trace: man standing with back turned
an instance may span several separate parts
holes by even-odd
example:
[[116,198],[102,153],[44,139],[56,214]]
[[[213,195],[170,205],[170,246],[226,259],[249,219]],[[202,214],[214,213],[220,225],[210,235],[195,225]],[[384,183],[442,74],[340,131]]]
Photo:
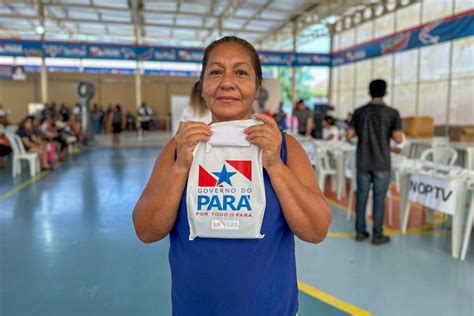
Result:
[[354,112],[350,126],[347,132],[347,139],[358,136],[356,163],[357,168],[356,217],[356,241],[362,241],[370,236],[366,229],[366,207],[371,183],[373,186],[373,229],[372,244],[379,245],[391,241],[388,236],[383,235],[384,201],[391,179],[391,172],[390,149],[389,143],[391,138],[398,143],[402,142],[401,122],[399,112],[385,104],[383,99],[387,92],[387,84],[382,78],[370,82],[369,89],[372,100],[367,104],[359,108]]

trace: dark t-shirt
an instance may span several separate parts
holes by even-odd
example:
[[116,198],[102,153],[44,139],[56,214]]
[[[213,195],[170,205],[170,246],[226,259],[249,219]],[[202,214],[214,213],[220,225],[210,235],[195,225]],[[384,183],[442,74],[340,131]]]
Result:
[[[22,138],[26,137],[28,138],[30,142],[34,143],[33,138],[33,133],[24,129],[21,128],[17,130],[16,134]],[[26,150],[29,150],[30,148],[30,147],[23,143]]]
[[297,118],[298,122],[298,132],[302,134],[303,134],[306,132],[307,124],[307,120],[312,117],[312,112],[308,109],[307,108],[303,110],[296,109],[293,111],[293,115]]
[[400,116],[398,111],[386,105],[382,102],[369,102],[368,104],[357,109],[354,113],[350,126],[355,129],[356,134],[358,138],[357,151],[357,169],[361,171],[386,171],[391,170],[390,155],[390,147],[389,143],[393,132],[401,129],[401,123]]

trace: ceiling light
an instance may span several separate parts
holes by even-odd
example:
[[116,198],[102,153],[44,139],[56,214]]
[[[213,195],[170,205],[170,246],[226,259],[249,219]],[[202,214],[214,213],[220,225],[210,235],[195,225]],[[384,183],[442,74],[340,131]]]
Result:
[[35,32],[38,35],[44,35],[45,31],[45,29],[42,25],[38,25],[37,27],[36,25]]
[[337,21],[338,17],[334,15],[330,16],[325,19],[327,24],[335,24]]

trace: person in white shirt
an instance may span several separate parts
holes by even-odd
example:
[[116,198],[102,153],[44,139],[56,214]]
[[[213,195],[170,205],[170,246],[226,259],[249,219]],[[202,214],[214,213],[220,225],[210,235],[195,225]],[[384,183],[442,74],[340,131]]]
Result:
[[74,115],[75,115],[80,118],[82,116],[80,115],[82,111],[81,107],[79,103],[76,103],[72,111]]
[[141,106],[138,108],[137,112],[138,116],[138,120],[140,123],[140,131],[148,131],[150,126],[150,122],[152,118],[153,112],[151,108],[147,106],[146,102],[142,102]]
[[201,82],[199,79],[194,85],[191,92],[189,105],[183,112],[181,116],[180,121],[189,121],[202,122],[207,124],[212,121],[212,117],[210,112],[202,96],[202,89]]
[[326,116],[324,120],[323,121],[323,130],[322,137],[323,135],[323,140],[330,141],[338,141],[339,131],[339,130],[335,125],[335,120],[334,118],[330,116]]

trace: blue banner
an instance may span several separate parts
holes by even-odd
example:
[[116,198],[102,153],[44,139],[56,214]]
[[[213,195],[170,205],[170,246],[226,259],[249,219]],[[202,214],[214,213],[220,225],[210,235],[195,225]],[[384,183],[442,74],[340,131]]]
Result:
[[[20,40],[0,39],[0,56],[12,56],[39,57],[44,56],[48,58],[75,58],[98,59],[108,59],[140,61],[181,62],[201,63],[203,58],[204,49],[194,48],[163,47],[103,44],[89,43],[59,42],[44,41],[46,42]],[[331,58],[330,54],[297,54],[282,52],[259,52],[263,65],[272,66],[330,66]]]
[[[50,58],[73,58],[106,59],[148,61],[201,63],[204,53],[204,49],[196,48],[165,47],[147,46],[122,45],[87,43],[61,42],[53,42],[47,41],[43,42],[35,41],[0,39],[0,56],[10,56],[39,57],[44,56]],[[327,54],[297,54],[282,52],[259,52],[263,65],[268,66],[330,66],[331,62],[331,55]]]
[[351,48],[336,52],[332,56],[332,66],[337,66],[379,56],[440,43],[443,42],[474,35],[474,10],[470,10],[458,15],[428,23],[412,29],[400,32],[390,36]]
[[[268,66],[336,66],[384,55],[443,42],[474,35],[474,9],[458,15],[428,23],[415,28],[397,33],[393,35],[351,48],[329,54],[294,53],[288,52],[258,51],[263,65]],[[152,46],[120,45],[95,43],[36,41],[0,39],[0,56],[15,56],[38,57],[62,58],[112,59],[121,60],[201,63],[204,50],[199,48],[160,47]]]

